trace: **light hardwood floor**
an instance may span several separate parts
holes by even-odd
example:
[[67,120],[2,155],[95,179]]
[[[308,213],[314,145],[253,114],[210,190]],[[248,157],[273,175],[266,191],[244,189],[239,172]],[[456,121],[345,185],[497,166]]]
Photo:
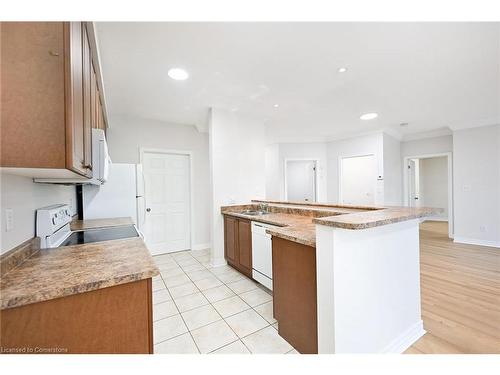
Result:
[[422,313],[426,334],[406,351],[406,353],[500,353],[500,249],[495,248],[452,243],[447,234],[447,223],[430,221],[421,224],[420,228]]

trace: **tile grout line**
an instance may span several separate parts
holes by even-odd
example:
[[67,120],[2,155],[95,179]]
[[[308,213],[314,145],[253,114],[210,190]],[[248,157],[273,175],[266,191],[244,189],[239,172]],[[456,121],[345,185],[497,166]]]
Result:
[[[201,354],[201,351],[192,334],[191,331],[177,305],[172,295],[172,299],[176,307],[183,322],[186,327],[191,338],[195,346],[198,351],[198,354]],[[175,259],[174,260],[179,266],[183,272],[185,272],[184,271],[181,265],[179,265]],[[196,284],[193,283],[198,290],[200,290],[199,289]],[[192,281],[186,273],[186,275],[192,282]]]
[[[206,354],[213,353],[218,350],[230,345],[240,340],[244,347],[252,354],[254,354],[243,341],[243,339],[258,332],[270,327],[274,329],[273,325],[277,323],[277,321],[271,323],[261,314],[256,309],[256,308],[265,304],[272,302],[272,299],[254,306],[250,305],[240,297],[240,295],[258,289],[263,290],[273,298],[272,294],[269,293],[267,288],[262,288],[256,282],[255,284],[256,288],[239,293],[236,292],[227,285],[246,279],[254,281],[244,276],[243,274],[241,280],[233,280],[227,283],[222,280],[208,268],[203,265],[198,259],[190,254],[187,255],[191,257],[205,269],[195,270],[191,272],[207,270],[219,281],[223,284],[202,291],[191,278],[183,268],[191,265],[184,266],[180,265],[175,258],[171,258],[179,267],[183,273],[195,286],[198,291],[178,298],[186,297],[197,293],[201,293],[211,307],[214,309],[221,319],[204,325],[196,328],[195,330],[202,328],[220,321],[221,320],[226,324],[235,335],[237,339],[213,350]],[[245,312],[251,310],[252,310],[266,322],[266,326],[261,328],[240,338],[226,320],[238,314]],[[219,311],[215,308],[214,303],[220,302],[233,297],[238,296],[249,308],[226,317],[223,317]],[[214,302],[210,301],[203,292],[209,290],[221,287],[222,285],[229,289],[234,295],[222,299]],[[170,296],[194,343],[197,348],[199,353],[201,352],[195,340],[180,311],[163,278],[160,272],[160,276]],[[160,342],[157,344],[176,338],[186,333],[180,334]],[[199,308],[207,306],[208,305],[203,305],[184,311],[183,313]],[[291,352],[296,349],[285,340],[284,341],[293,348],[286,353]],[[232,271],[230,268],[227,272],[220,273],[223,275]],[[159,321],[168,318],[168,317],[157,320]],[[198,281],[203,280],[209,278],[199,279]],[[184,285],[188,283],[177,285],[179,286]]]

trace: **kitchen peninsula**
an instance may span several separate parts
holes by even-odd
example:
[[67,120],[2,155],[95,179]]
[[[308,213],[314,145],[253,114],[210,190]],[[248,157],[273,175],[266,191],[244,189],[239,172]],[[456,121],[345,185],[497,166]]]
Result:
[[[249,204],[222,207],[221,212],[225,217],[226,249],[228,245],[227,231],[234,227],[227,222],[232,220],[270,225],[265,231],[272,236],[272,286],[274,297],[274,314],[278,322],[279,333],[301,353],[371,353],[378,352],[401,353],[424,334],[420,309],[419,240],[418,224],[421,218],[432,216],[441,210],[430,208],[340,206],[336,205],[273,201],[253,201]],[[235,227],[237,245],[241,236],[238,223]],[[247,262],[246,269],[253,266]]]

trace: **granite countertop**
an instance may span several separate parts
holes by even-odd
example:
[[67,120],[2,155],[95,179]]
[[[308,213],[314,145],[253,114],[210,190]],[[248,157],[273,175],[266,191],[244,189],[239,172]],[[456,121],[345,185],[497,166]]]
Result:
[[[150,278],[159,274],[158,270],[149,251],[141,238],[130,238],[48,249],[40,249],[14,268],[2,275],[0,282],[0,309],[12,308],[53,299]],[[90,223],[83,222],[80,227],[87,227],[98,228]],[[123,220],[123,225],[130,225],[129,221]]]
[[[330,226],[344,229],[355,230],[365,229],[433,215],[442,211],[442,209],[430,208],[386,207],[373,207],[317,204],[276,201],[253,200],[250,204],[227,206],[221,208],[222,214],[278,226],[265,231],[271,235],[313,247],[316,247],[316,224]],[[271,213],[257,216],[243,214],[240,212],[249,209],[258,209],[260,203],[266,203]]]
[[133,220],[129,217],[120,217],[118,218],[92,219],[86,220],[73,220],[70,225],[72,231],[80,231],[88,229],[93,229],[109,227],[123,226],[130,225],[134,225]]
[[346,208],[328,207],[318,207],[310,205],[278,204],[269,204],[268,208],[270,213],[263,215],[250,215],[242,214],[241,211],[252,209],[258,209],[259,202],[252,202],[252,203],[241,205],[226,206],[221,208],[221,213],[226,215],[277,226],[267,230],[269,234],[309,246],[314,247],[316,243],[315,234],[315,225],[312,220],[316,217],[340,215],[349,212],[359,212],[359,209],[348,208],[346,212]]
[[385,209],[374,211],[368,211],[333,217],[314,218],[313,223],[345,229],[356,230],[364,229],[401,222],[435,215],[443,211],[441,208],[420,207],[389,207]]

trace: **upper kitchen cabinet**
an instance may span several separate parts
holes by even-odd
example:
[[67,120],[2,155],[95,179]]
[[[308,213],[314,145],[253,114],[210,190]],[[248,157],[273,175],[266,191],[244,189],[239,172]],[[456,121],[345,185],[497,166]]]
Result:
[[93,25],[87,22],[2,22],[0,27],[1,45],[1,157],[0,164],[3,170],[39,178],[77,178],[84,179],[92,177],[92,152],[91,131],[92,127],[106,129],[106,120],[102,83],[100,76]]

